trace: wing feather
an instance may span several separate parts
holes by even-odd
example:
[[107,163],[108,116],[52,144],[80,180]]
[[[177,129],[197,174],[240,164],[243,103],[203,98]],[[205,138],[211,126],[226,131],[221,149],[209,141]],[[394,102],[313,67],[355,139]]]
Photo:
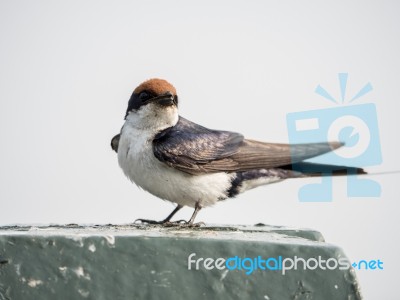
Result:
[[213,130],[200,126],[181,117],[176,125],[161,132],[157,135],[153,142],[153,147],[154,155],[161,161],[172,167],[187,173],[196,175],[207,173],[244,171],[248,170],[265,168],[266,169],[289,165],[298,162],[329,152],[344,145],[338,142],[323,143],[301,144],[291,145],[287,144],[269,143],[246,139],[241,134],[233,132]]

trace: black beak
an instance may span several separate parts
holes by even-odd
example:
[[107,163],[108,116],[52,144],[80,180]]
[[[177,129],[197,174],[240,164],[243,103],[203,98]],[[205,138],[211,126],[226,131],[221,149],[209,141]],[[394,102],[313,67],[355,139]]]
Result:
[[154,101],[163,106],[169,106],[176,105],[177,103],[176,98],[172,93],[168,92],[164,94],[156,97],[151,100]]

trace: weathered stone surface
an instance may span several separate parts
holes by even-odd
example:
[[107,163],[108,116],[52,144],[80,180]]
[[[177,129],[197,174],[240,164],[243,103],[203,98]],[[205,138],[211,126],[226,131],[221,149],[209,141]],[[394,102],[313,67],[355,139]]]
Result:
[[287,270],[284,276],[281,270],[254,270],[250,275],[246,275],[246,270],[206,269],[202,260],[200,270],[195,270],[195,262],[188,271],[188,258],[190,254],[197,253],[192,259],[205,258],[227,258],[231,257],[250,258],[287,258],[300,257],[306,260],[310,258],[335,259],[346,258],[341,248],[325,243],[321,234],[311,230],[300,230],[267,226],[209,226],[191,229],[184,228],[136,225],[116,226],[111,225],[99,226],[70,226],[22,227],[0,227],[0,300],[5,299],[271,299],[275,300],[288,299],[361,299],[358,284],[352,269],[341,270],[337,268],[333,270],[304,270],[301,266],[296,270]]

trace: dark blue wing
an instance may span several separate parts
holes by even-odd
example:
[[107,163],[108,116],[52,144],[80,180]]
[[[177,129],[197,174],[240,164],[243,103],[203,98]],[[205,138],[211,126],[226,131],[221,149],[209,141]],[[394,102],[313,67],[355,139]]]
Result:
[[294,145],[273,143],[267,143],[245,139],[241,134],[227,131],[210,130],[197,124],[180,117],[178,123],[174,126],[163,131],[158,134],[153,141],[153,151],[155,156],[161,161],[172,167],[191,174],[199,174],[219,172],[227,172],[244,171],[265,168],[263,169],[273,168],[290,165],[328,152],[340,147],[344,144],[338,142],[299,144]]
[[241,134],[233,132],[213,130],[206,128],[190,121],[180,117],[176,125],[161,132],[157,135],[153,141],[153,148],[154,154],[160,161],[164,162],[173,167],[194,174],[206,172],[202,167],[214,161],[222,160],[231,156],[236,153],[244,138]]

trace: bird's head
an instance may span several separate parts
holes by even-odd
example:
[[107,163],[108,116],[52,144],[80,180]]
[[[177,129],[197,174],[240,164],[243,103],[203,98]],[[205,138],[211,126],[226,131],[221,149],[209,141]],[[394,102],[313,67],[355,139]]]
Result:
[[166,80],[154,78],[141,83],[133,92],[129,100],[125,118],[126,121],[137,127],[143,128],[156,127],[162,129],[175,125],[178,120],[178,97],[176,93],[176,89],[168,82]]

